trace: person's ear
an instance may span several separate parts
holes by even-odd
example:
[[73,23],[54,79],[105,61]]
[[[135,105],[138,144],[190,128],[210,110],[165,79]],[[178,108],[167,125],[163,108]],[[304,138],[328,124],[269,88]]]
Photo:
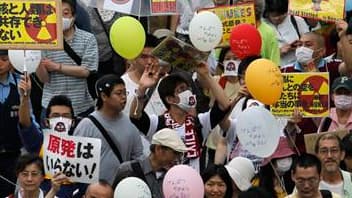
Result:
[[344,160],[345,156],[345,151],[343,150],[342,149],[341,154],[340,161]]
[[49,118],[45,118],[44,121],[44,126],[47,128],[51,127],[50,126]]
[[166,96],[166,100],[168,104],[173,104],[178,103],[177,98],[179,97],[173,96]]

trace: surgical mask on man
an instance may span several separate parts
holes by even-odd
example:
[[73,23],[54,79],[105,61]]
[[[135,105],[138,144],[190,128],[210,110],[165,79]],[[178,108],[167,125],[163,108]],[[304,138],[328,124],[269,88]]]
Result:
[[297,48],[295,54],[297,59],[297,63],[298,62],[302,64],[308,64],[313,58],[314,49],[313,51],[312,49],[302,46]]
[[276,167],[277,171],[282,172],[280,173],[284,173],[288,171],[289,170],[290,170],[292,163],[292,157],[287,157],[285,158],[277,159],[276,162]]
[[334,103],[337,109],[347,110],[352,108],[352,96],[348,95],[335,95],[334,98]]
[[182,92],[177,96],[180,98],[180,102],[177,105],[183,110],[188,112],[189,111],[193,108],[197,107],[196,106],[197,101],[196,100],[196,96],[189,90],[187,90]]
[[64,133],[68,133],[72,125],[72,119],[67,118],[63,117],[54,117],[56,118],[52,118],[48,119],[50,129],[51,129],[56,132]]
[[73,18],[63,18],[62,21],[63,19],[62,23],[62,27],[63,31],[64,31],[68,30],[71,26],[73,22]]

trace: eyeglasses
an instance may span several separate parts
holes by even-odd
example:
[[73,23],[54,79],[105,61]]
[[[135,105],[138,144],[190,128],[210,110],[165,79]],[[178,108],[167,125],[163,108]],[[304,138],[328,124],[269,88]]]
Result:
[[26,178],[30,176],[35,177],[37,177],[43,173],[40,171],[36,172],[21,172],[20,175],[21,177],[25,177]]
[[335,155],[339,153],[340,151],[340,149],[333,147],[335,148],[321,148],[319,149],[319,153],[323,155],[327,155],[329,153],[333,155]]
[[306,182],[311,185],[317,184],[319,181],[319,179],[317,178],[306,178],[308,179],[303,178],[300,178],[296,179],[296,185],[298,185],[303,186]]

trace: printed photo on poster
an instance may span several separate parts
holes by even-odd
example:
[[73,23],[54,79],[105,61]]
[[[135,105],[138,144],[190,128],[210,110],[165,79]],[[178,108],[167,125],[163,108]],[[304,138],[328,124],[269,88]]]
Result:
[[113,10],[117,12],[126,13],[131,13],[134,2],[134,0],[104,0],[103,9],[109,10]]
[[176,0],[150,0],[151,15],[160,15],[175,14],[177,13],[176,8]]

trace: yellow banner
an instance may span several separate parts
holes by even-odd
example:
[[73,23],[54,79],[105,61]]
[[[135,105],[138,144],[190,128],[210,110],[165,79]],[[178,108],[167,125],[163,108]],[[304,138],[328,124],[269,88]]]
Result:
[[303,117],[325,117],[329,115],[329,76],[328,72],[320,72],[316,73],[283,73],[284,84],[283,91],[280,98],[278,102],[270,107],[272,113],[276,116],[283,116],[288,117],[292,116],[294,109],[297,108],[303,113]]
[[61,1],[57,0],[30,0],[26,1],[20,0],[2,0],[0,4],[0,48],[3,49],[63,49],[61,24],[62,18]]
[[345,10],[344,8],[345,4],[345,0],[290,0],[289,7],[289,13],[293,15],[299,16],[307,18],[318,19],[320,20],[333,22],[337,20],[342,19],[344,18]]
[[209,11],[210,11],[214,13],[219,17],[222,22],[223,26],[223,35],[222,39],[220,43],[220,46],[228,46],[229,44],[229,40],[232,28],[237,25],[243,23],[251,24],[255,26],[255,13],[254,4],[252,3],[250,4],[241,4],[230,6],[223,6],[207,9],[203,9]]

